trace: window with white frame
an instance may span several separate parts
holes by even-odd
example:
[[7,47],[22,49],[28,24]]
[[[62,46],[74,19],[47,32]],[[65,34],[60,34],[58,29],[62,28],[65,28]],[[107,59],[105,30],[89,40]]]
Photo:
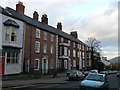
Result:
[[62,47],[60,47],[60,55],[62,55]]
[[44,40],[47,40],[47,32],[44,32]]
[[78,50],[77,55],[79,58],[80,56],[80,52]]
[[81,43],[79,47],[80,47],[80,51],[81,49],[81,45],[82,47]]
[[73,57],[76,57],[76,52],[77,51],[73,50]]
[[50,51],[52,55],[54,52],[54,45],[51,45]]
[[64,55],[67,56],[67,47],[64,47]]
[[40,63],[39,59],[35,59],[34,64],[34,70],[39,70],[39,67]]
[[79,49],[79,44],[77,44],[77,48]]
[[73,46],[75,49],[75,42],[73,42]]
[[36,29],[36,38],[40,38],[40,30],[38,29]]
[[50,64],[51,67],[49,68],[54,69],[54,59],[51,59],[51,66]]
[[73,60],[73,67],[76,67],[76,60]]
[[7,56],[6,54],[6,63],[8,64],[12,64],[19,63],[19,54],[15,52],[6,52]]
[[70,45],[70,40],[68,40],[68,44]]
[[54,36],[55,35],[51,34],[51,41],[54,41]]
[[70,50],[68,50],[68,56],[70,56]]
[[13,27],[8,27],[7,25],[6,29],[5,40],[7,41],[16,42],[17,38],[17,29],[19,28]]
[[85,61],[83,59],[83,63],[82,66],[85,67]]
[[81,52],[80,50],[79,54],[80,52],[80,58],[82,58],[81,55],[82,57]]
[[62,43],[64,39],[62,38],[64,37],[61,37],[61,41]]
[[83,56],[83,60],[85,57],[85,53],[83,51],[83,55],[82,53]]
[[43,46],[43,53],[47,53],[47,45],[46,42]]
[[40,52],[40,42],[36,41],[35,46],[35,52],[38,53]]
[[84,45],[82,45],[82,50],[84,50]]

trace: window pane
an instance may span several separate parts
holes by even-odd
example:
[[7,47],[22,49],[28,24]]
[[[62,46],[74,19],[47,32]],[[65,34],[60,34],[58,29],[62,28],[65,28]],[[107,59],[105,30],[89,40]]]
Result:
[[44,32],[44,40],[47,40],[47,32]]
[[54,47],[55,46],[51,45],[51,54],[55,53],[54,52]]
[[40,30],[38,29],[36,29],[36,38],[40,38]]
[[44,44],[43,49],[43,53],[47,53],[47,44]]
[[54,41],[54,36],[55,35],[51,34],[51,41]]
[[37,40],[36,43],[35,48],[36,46],[35,50],[38,54],[40,51],[40,44]]
[[39,60],[35,60],[34,65],[34,69],[37,70],[39,69]]
[[7,61],[5,62],[10,63],[10,52],[7,52]]

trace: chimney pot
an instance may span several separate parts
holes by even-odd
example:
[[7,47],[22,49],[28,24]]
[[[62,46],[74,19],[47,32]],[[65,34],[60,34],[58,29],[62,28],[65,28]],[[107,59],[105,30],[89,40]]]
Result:
[[74,31],[69,34],[76,38],[78,37],[77,31]]
[[33,14],[33,19],[36,20],[40,19],[39,18],[39,15],[35,10]]
[[42,15],[42,19],[41,17],[43,23],[48,25],[48,19],[46,14]]
[[58,22],[57,27],[58,30],[62,30],[62,23],[60,22]]
[[16,11],[20,13],[20,14],[24,14],[24,10],[25,6],[22,4],[24,3],[19,1],[17,5],[16,3]]

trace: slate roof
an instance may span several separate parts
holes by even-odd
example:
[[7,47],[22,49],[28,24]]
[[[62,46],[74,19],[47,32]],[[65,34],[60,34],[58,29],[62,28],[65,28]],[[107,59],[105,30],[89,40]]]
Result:
[[18,28],[19,28],[19,25],[14,21],[10,19],[9,19],[3,23],[5,26],[14,26]]
[[46,31],[57,35],[65,38],[78,43],[86,45],[85,43],[84,43],[80,40],[64,32],[60,30],[58,30],[55,28],[49,25],[47,25],[39,21],[32,19],[32,18],[25,15],[23,15],[14,10],[9,7],[7,7],[1,12],[4,13],[6,15],[8,15],[12,17],[20,20],[35,27],[41,29],[45,30]]

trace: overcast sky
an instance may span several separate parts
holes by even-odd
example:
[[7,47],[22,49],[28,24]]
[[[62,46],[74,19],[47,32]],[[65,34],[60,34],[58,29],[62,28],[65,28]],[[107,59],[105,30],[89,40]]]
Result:
[[32,17],[34,11],[37,11],[39,14],[39,21],[41,21],[41,18],[42,14],[47,14],[48,16],[48,21],[49,25],[56,27],[57,23],[58,22],[62,22],[63,27],[63,31],[68,33],[68,34],[72,31],[77,31],[78,33],[78,37],[81,41],[86,42],[86,41],[89,37],[93,37],[97,39],[97,40],[101,42],[100,44],[102,51],[102,55],[110,59],[114,57],[118,56],[118,1],[120,0],[2,0],[0,3],[2,7],[10,7],[14,9],[16,9],[16,3],[17,5],[18,1],[22,1],[25,6],[25,14],[31,17]]

